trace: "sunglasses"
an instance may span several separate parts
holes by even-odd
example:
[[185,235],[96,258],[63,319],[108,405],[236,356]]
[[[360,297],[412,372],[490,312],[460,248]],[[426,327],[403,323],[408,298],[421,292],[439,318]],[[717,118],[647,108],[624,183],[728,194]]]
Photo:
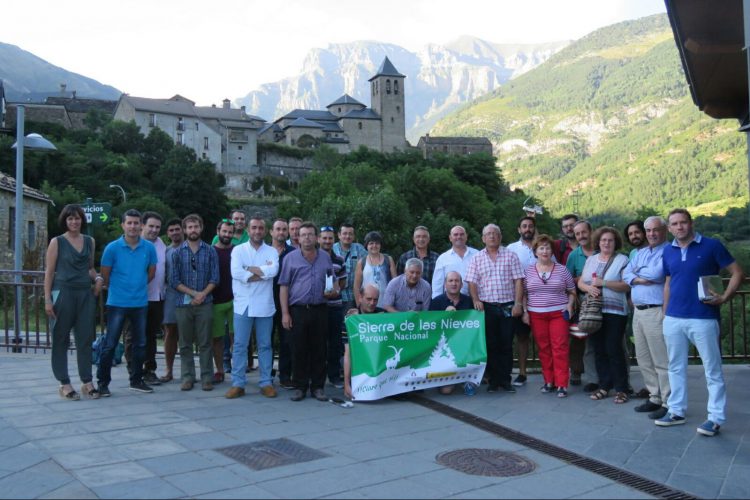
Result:
[[334,232],[334,228],[330,226],[324,226],[320,227],[320,232]]
[[232,225],[236,224],[235,223],[235,221],[231,219],[223,218],[225,219],[221,219],[221,223]]

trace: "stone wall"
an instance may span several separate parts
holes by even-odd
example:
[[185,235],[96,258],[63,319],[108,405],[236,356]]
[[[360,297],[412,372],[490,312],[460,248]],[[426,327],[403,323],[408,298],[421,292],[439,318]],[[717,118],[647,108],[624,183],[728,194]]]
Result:
[[[24,245],[24,269],[31,270],[42,270],[44,266],[44,258],[46,251],[48,234],[47,203],[27,195],[24,199],[24,225],[23,229]],[[14,253],[15,193],[4,189],[0,189],[0,269],[14,269]]]

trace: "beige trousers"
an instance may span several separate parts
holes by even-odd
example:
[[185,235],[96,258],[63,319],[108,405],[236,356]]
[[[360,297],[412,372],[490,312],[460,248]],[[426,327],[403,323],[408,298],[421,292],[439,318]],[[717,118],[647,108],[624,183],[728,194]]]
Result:
[[670,388],[668,374],[668,356],[662,329],[662,325],[664,317],[661,307],[655,307],[643,310],[635,309],[633,317],[633,329],[636,358],[646,387],[650,393],[650,401],[655,404],[666,405],[667,399],[670,393]]

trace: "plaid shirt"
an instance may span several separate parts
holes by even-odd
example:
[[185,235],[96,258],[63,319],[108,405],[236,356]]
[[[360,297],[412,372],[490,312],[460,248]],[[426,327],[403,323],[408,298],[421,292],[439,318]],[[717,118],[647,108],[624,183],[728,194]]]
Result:
[[[193,253],[186,239],[171,255],[172,259],[171,272],[169,279],[170,286],[176,290],[178,285],[182,284],[194,290],[201,291],[210,283],[216,284],[220,283],[218,257],[214,248],[202,241],[197,252]],[[185,302],[186,294],[178,292],[177,308],[188,306],[190,301]],[[203,303],[212,303],[213,299],[212,294],[208,294]]]
[[341,290],[341,299],[345,302],[354,302],[354,297],[353,288],[356,266],[359,260],[366,258],[367,254],[367,250],[359,243],[353,242],[347,252],[341,246],[340,242],[336,242],[333,247],[333,252],[344,260],[344,264],[346,271],[347,278],[346,287]]
[[518,257],[515,253],[501,246],[494,262],[489,255],[486,248],[477,253],[472,259],[468,266],[465,281],[477,285],[479,298],[482,302],[497,303],[513,302],[515,298],[515,291],[514,280],[521,279],[525,276]]
[[427,254],[424,258],[420,258],[415,248],[412,249],[401,255],[397,264],[397,274],[399,275],[404,274],[407,260],[411,258],[419,258],[423,263],[422,279],[426,280],[429,283],[431,283],[435,267],[439,254],[436,252],[428,250]]

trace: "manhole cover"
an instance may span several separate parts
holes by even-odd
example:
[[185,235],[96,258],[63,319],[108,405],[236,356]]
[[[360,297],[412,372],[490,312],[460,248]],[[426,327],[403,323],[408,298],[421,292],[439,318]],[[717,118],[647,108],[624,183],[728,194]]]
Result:
[[536,464],[523,456],[517,454],[490,449],[480,449],[472,448],[457,450],[441,453],[436,456],[436,461],[440,464],[467,474],[476,475],[502,477],[523,475],[536,470]]
[[283,438],[279,439],[262,441],[222,448],[216,450],[226,456],[255,470],[261,470],[291,464],[311,461],[329,456],[324,453],[288,439]]

